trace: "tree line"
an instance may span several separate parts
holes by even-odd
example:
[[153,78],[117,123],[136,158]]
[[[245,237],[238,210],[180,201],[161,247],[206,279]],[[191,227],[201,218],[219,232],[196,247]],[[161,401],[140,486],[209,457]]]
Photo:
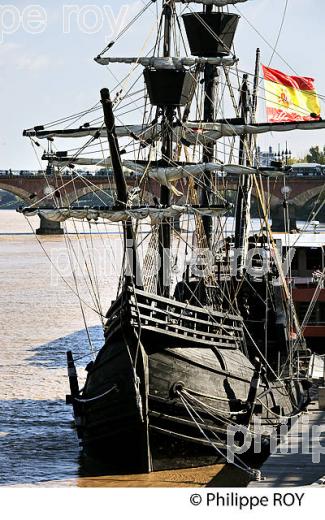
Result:
[[302,163],[312,163],[325,164],[325,146],[321,149],[319,145],[316,145],[311,147],[305,157],[301,159],[298,159],[293,157],[289,160],[289,164]]

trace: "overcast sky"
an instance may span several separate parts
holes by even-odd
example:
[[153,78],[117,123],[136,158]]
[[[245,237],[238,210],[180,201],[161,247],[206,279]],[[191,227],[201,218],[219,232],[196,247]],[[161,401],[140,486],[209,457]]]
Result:
[[[90,0],[57,1],[49,0],[35,0],[35,5],[40,6],[35,13],[26,0],[16,0],[11,7],[9,1],[6,10],[0,6],[0,144],[1,158],[0,169],[27,169],[39,167],[29,141],[22,137],[22,129],[45,123],[87,108],[94,105],[99,100],[99,90],[105,86],[112,86],[114,81],[107,69],[96,64],[93,59],[103,48],[116,28],[128,21],[148,0],[138,1],[97,0],[92,5]],[[271,66],[287,73],[314,77],[319,94],[325,95],[325,71],[324,62],[325,34],[324,30],[325,10],[325,0],[289,0],[287,12],[277,51],[272,60]],[[261,48],[263,64],[268,65],[279,29],[286,0],[250,0],[246,3],[238,4],[238,9],[247,19],[242,18],[236,37],[236,51],[240,61],[240,68],[253,72],[256,46]],[[298,156],[303,156],[312,144],[325,144],[325,131],[288,133],[286,137],[275,134],[259,139],[261,147],[284,145],[286,138],[290,149]],[[111,50],[111,55],[139,55],[146,36],[154,19],[155,7],[150,12]],[[264,107],[261,105],[258,120],[265,120]],[[263,35],[265,42],[256,31]]]

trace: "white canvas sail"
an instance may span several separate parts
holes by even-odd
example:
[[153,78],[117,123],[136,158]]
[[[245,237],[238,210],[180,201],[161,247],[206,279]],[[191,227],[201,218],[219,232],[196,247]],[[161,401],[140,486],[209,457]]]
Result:
[[[75,129],[58,129],[46,130],[41,127],[37,127],[25,130],[23,135],[27,137],[32,137],[40,139],[59,138],[71,138],[94,137],[107,137],[107,131],[104,126],[98,127],[86,126]],[[153,139],[160,131],[160,125],[154,124],[156,125],[140,125],[116,126],[116,133],[117,137],[130,137],[134,136],[138,139],[143,140]]]
[[61,208],[45,209],[35,208],[35,211],[31,208],[25,208],[18,210],[28,217],[37,215],[53,222],[63,222],[69,219],[91,220],[95,221],[101,218],[113,222],[123,222],[130,218],[138,220],[150,219],[152,225],[158,224],[163,220],[167,218],[176,218],[184,214],[192,215],[196,214],[214,217],[222,215],[227,211],[227,207],[196,208],[192,206],[182,205],[183,206],[173,205],[167,208],[132,208],[124,210],[111,210],[91,208]]
[[185,67],[192,67],[199,64],[203,65],[207,64],[230,67],[234,65],[237,60],[236,58],[222,57],[203,58],[183,57],[182,58],[170,57],[166,58],[162,57],[105,57],[99,56],[94,59],[99,65],[108,65],[113,63],[130,64],[139,64],[145,67],[151,67],[157,70],[168,69],[174,70],[177,69],[182,69]]
[[192,144],[205,144],[208,142],[214,142],[223,137],[239,137],[245,135],[255,135],[273,132],[287,132],[297,130],[308,130],[325,129],[325,120],[316,120],[318,121],[287,123],[267,123],[245,124],[209,123],[195,123],[189,122],[184,125],[185,130],[184,134],[184,138]]

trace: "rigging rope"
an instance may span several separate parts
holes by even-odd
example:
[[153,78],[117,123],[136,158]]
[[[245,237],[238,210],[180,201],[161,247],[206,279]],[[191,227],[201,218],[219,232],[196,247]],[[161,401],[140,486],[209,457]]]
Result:
[[[194,412],[203,425],[204,424],[203,420],[195,409],[184,397],[179,390],[177,392],[185,408],[195,424],[202,435],[211,446],[218,454],[220,456],[224,458],[228,461],[228,457],[223,451],[219,449],[216,445],[205,432],[194,416]],[[231,465],[232,464],[239,469],[246,472],[255,478],[260,478],[260,470],[254,470],[251,468],[240,459],[235,452],[232,452],[232,456],[234,460],[231,461]],[[223,443],[228,451],[231,447],[222,442],[220,438],[212,430],[208,430],[217,438],[218,441]],[[234,462],[236,458],[239,462]]]
[[276,40],[271,56],[268,63],[268,67],[270,67],[271,64],[277,48],[280,38],[284,24],[288,6],[289,0],[285,0],[285,4],[283,13],[282,14],[282,18],[280,26]]

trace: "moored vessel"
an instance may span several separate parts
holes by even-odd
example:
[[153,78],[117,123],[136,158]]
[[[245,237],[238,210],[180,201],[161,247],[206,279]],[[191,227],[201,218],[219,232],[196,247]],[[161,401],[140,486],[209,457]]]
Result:
[[[257,135],[266,132],[325,127],[316,113],[294,122],[256,123],[256,114],[261,57],[257,50],[254,74],[242,76],[238,101],[229,78],[232,67],[237,67],[238,60],[232,49],[239,16],[225,10],[227,6],[244,0],[202,0],[195,2],[170,0],[162,3],[153,55],[126,58],[109,56],[114,41],[95,59],[101,65],[117,63],[143,67],[145,107],[142,124],[116,124],[115,113],[123,92],[116,91],[113,97],[108,89],[100,90],[104,118],[99,127],[86,123],[77,128],[59,130],[36,127],[25,132],[31,139],[89,137],[92,141],[107,137],[109,149],[102,159],[80,157],[78,153],[48,151],[44,157],[57,167],[78,164],[99,164],[112,167],[114,174],[114,201],[111,207],[103,206],[95,208],[62,206],[23,209],[25,214],[37,213],[42,217],[62,222],[70,218],[122,222],[124,253],[118,293],[105,318],[105,345],[88,365],[85,386],[80,390],[72,353],[67,353],[71,393],[68,399],[73,408],[79,439],[85,453],[102,461],[113,471],[147,472],[158,469],[198,466],[226,458],[230,449],[238,464],[258,465],[267,455],[271,438],[285,419],[289,421],[304,410],[308,401],[307,350],[282,262],[271,227],[261,180],[263,176],[284,176],[286,172],[281,163],[269,168],[253,166]],[[231,208],[224,184],[226,174],[238,175],[234,230],[231,237],[224,232],[225,220]],[[253,187],[257,193],[262,225],[259,233],[253,238],[250,231],[251,200]],[[141,258],[138,232],[144,220],[151,225],[145,252]],[[226,118],[221,107],[223,97],[222,80],[235,110],[235,117]],[[220,159],[217,143],[220,138],[231,138],[226,162]],[[238,455],[246,434],[261,439],[259,451],[253,443]],[[127,170],[138,180],[133,190],[129,190],[125,178]],[[121,139],[132,140],[132,147],[120,146]],[[184,23],[188,42],[181,35],[181,19]],[[202,12],[193,11],[191,4],[202,4]],[[182,57],[179,50],[182,46],[192,54]],[[191,11],[182,16],[183,3]],[[171,250],[178,241],[176,254]]]

